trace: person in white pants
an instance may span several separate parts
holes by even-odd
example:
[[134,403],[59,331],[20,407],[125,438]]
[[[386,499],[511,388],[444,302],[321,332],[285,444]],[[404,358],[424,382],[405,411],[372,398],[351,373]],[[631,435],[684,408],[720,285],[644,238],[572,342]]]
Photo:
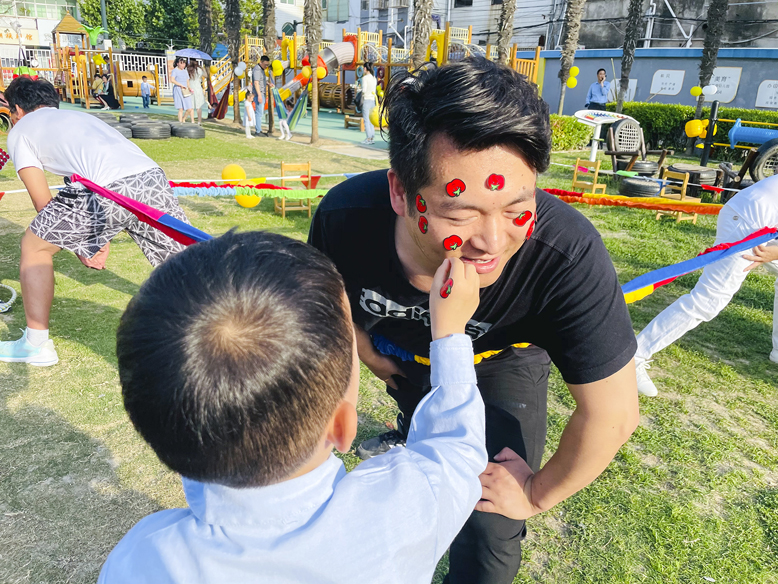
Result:
[[247,89],[244,102],[245,114],[245,121],[244,119],[246,138],[249,139],[253,139],[254,137],[251,132],[251,131],[255,124],[256,116],[253,92],[251,89]]
[[[639,393],[650,396],[657,395],[657,389],[647,373],[653,355],[671,344],[702,322],[710,321],[725,308],[753,268],[762,265],[773,274],[778,275],[778,243],[774,240],[767,244],[754,248],[753,255],[734,254],[705,267],[697,283],[690,293],[681,297],[652,320],[637,337],[638,347],[635,358]],[[739,241],[763,227],[778,228],[778,174],[758,182],[735,195],[722,209],[718,218],[715,245]],[[778,279],[776,279],[776,296],[773,318],[773,347],[769,357],[771,361],[778,363]]]
[[374,136],[375,132],[374,127],[370,119],[370,113],[376,105],[376,97],[377,81],[373,74],[373,70],[372,63],[367,62],[364,66],[364,74],[362,78],[362,91],[363,99],[362,110],[365,128],[366,138],[362,144],[370,145],[374,143]]

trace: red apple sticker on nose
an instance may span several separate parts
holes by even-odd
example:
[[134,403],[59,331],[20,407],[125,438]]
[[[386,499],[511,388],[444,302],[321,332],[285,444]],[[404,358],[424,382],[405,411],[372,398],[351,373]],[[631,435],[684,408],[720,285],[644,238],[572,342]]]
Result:
[[518,216],[513,221],[515,225],[521,227],[525,225],[532,217],[532,212],[528,210],[524,211]]
[[452,290],[453,284],[453,279],[449,278],[440,289],[440,296],[445,299],[450,295]]
[[496,174],[491,174],[486,181],[486,187],[492,191],[498,191],[503,189],[505,185],[505,180],[504,176]]
[[428,230],[428,221],[426,217],[422,216],[419,219],[418,226],[422,234],[426,234]]
[[421,195],[417,195],[416,200],[416,206],[417,210],[421,213],[427,212],[427,208],[425,200],[423,199]]
[[449,196],[453,197],[457,197],[466,190],[466,185],[461,179],[455,179],[446,184],[446,192]]
[[444,249],[448,251],[453,251],[457,249],[462,246],[463,242],[460,237],[456,235],[452,235],[444,239],[443,242]]

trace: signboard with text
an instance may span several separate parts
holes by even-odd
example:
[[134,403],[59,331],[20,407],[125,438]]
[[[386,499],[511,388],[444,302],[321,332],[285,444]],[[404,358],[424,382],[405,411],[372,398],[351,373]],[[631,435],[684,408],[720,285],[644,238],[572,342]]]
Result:
[[713,72],[711,79],[710,84],[717,87],[717,92],[713,95],[705,97],[705,101],[711,102],[715,100],[721,103],[731,103],[736,97],[742,71],[742,67],[716,67]]
[[685,70],[663,70],[659,69],[654,73],[650,89],[650,94],[655,95],[678,95],[682,88],[685,75]]
[[756,108],[765,108],[778,109],[778,80],[763,80],[758,88],[755,105]]

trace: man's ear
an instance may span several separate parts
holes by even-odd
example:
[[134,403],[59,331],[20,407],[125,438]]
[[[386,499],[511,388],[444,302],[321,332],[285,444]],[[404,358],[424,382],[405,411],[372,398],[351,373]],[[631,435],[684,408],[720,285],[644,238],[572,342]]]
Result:
[[404,217],[408,215],[406,203],[407,194],[404,187],[393,169],[389,169],[388,174],[391,204],[393,209],[398,216]]

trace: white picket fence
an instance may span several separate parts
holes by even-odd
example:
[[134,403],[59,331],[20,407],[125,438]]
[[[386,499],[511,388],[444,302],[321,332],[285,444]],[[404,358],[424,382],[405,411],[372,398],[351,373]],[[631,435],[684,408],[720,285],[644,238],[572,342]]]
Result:
[[172,86],[169,81],[167,65],[167,61],[164,56],[160,56],[128,53],[114,53],[114,55],[119,57],[122,71],[153,71],[156,64],[159,68],[160,84],[163,90],[167,94],[172,94]]

